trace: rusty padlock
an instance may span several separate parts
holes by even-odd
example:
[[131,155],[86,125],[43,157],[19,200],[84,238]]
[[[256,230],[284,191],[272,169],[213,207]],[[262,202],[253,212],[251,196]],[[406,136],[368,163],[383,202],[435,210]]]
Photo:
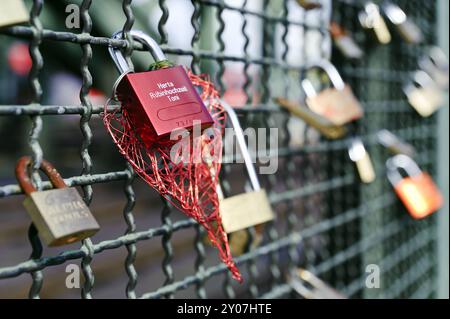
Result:
[[220,202],[220,214],[225,232],[231,234],[230,245],[236,254],[244,253],[248,238],[246,229],[253,226],[257,226],[256,237],[253,241],[252,245],[258,245],[262,238],[262,225],[274,219],[274,214],[269,200],[265,190],[261,188],[255,168],[253,164],[252,159],[245,141],[245,137],[237,116],[234,109],[225,102],[221,102],[233,127],[238,145],[246,167],[252,190],[248,192],[226,198],[225,199],[219,185],[217,191]]
[[302,86],[307,97],[306,102],[309,108],[316,113],[328,119],[333,125],[341,126],[363,117],[363,110],[360,104],[354,95],[350,87],[345,84],[337,70],[328,60],[323,60],[308,67],[309,70],[315,68],[321,69],[327,74],[329,79],[334,87],[328,88],[317,93],[311,81],[307,78],[302,81]]
[[[405,206],[412,217],[416,219],[421,219],[428,216],[442,207],[443,203],[443,198],[438,188],[433,181],[432,177],[428,174],[420,170],[419,166],[408,156],[401,154],[391,158],[386,162],[387,174],[389,180],[398,196]],[[400,173],[400,169],[407,173],[407,177],[403,177]]]
[[407,42],[413,44],[418,44],[422,42],[424,38],[422,32],[418,26],[414,22],[409,19],[404,11],[397,5],[389,1],[384,1],[382,5],[382,9],[389,20],[397,29],[399,33],[403,38]]
[[346,58],[353,59],[361,59],[364,54],[362,50],[349,33],[349,32],[337,23],[333,21],[330,25],[330,33],[333,39],[334,44],[338,49]]
[[392,39],[391,34],[382,15],[381,15],[379,6],[373,2],[366,2],[362,11],[359,12],[358,17],[360,23],[363,28],[372,32],[379,43],[384,45],[390,43]]
[[[135,130],[146,146],[151,146],[156,141],[168,141],[171,133],[175,130],[183,128],[191,131],[195,122],[201,124],[202,129],[211,126],[214,122],[198,93],[191,82],[183,66],[171,66],[156,41],[142,31],[131,30],[130,34],[134,40],[143,44],[151,53],[156,63],[163,64],[165,68],[144,72],[134,73],[118,48],[109,47],[109,51],[117,68],[121,74],[114,85],[114,95],[122,104],[122,108]],[[113,39],[122,39],[122,31],[113,34]]]
[[48,246],[56,246],[68,244],[93,236],[99,230],[99,226],[89,209],[75,188],[68,188],[60,174],[57,171],[48,161],[42,160],[40,168],[48,177],[55,189],[43,191],[36,191],[36,189],[32,184],[28,170],[32,161],[31,157],[26,156],[19,159],[15,171],[18,182],[21,188],[27,197],[23,203],[40,235],[44,241]]
[[411,106],[423,117],[428,117],[432,115],[437,109],[443,105],[444,99],[443,91],[426,72],[422,71],[416,71],[413,75],[411,81],[403,87],[404,92],[406,95]]
[[2,0],[0,3],[0,27],[3,27],[20,24],[29,21],[29,13],[23,1],[21,0]]

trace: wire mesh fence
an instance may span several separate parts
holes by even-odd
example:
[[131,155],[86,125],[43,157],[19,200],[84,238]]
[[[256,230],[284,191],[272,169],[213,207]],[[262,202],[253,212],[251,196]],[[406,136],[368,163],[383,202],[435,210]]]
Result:
[[[80,1],[81,28],[79,33],[48,29],[41,14],[51,4],[36,0],[31,3],[29,26],[16,26],[0,29],[0,39],[20,38],[28,41],[32,64],[29,76],[30,98],[25,105],[4,101],[0,108],[2,124],[15,123],[17,129],[28,134],[27,142],[19,141],[37,164],[44,158],[51,159],[56,167],[63,166],[65,143],[76,146],[80,163],[71,158],[66,183],[81,188],[84,200],[99,219],[108,221],[97,236],[58,250],[44,248],[33,225],[28,228],[29,245],[25,243],[29,222],[25,214],[15,222],[20,207],[21,189],[12,178],[17,150],[4,155],[2,169],[10,175],[0,187],[2,200],[0,256],[0,294],[6,297],[26,295],[26,289],[30,298],[64,296],[64,266],[70,263],[80,264],[84,278],[80,297],[170,298],[174,297],[281,298],[298,298],[287,280],[288,270],[303,266],[351,298],[384,297],[426,298],[434,296],[436,289],[435,217],[413,222],[396,198],[385,176],[385,163],[389,153],[376,143],[376,134],[380,128],[387,128],[413,145],[418,150],[418,162],[427,172],[434,173],[435,164],[436,118],[420,118],[408,104],[401,89],[425,48],[394,41],[389,46],[377,46],[365,36],[356,18],[363,1],[323,1],[321,10],[305,11],[293,1],[247,1],[192,0],[184,2],[185,10],[179,9],[174,1],[150,1],[156,13],[151,31],[170,58],[191,67],[196,73],[207,72],[223,95],[233,102],[243,127],[279,128],[278,167],[275,174],[259,176],[276,212],[276,220],[264,227],[264,241],[235,259],[246,280],[242,286],[232,281],[224,265],[220,264],[215,252],[205,241],[205,233],[194,221],[187,219],[134,177],[133,169],[116,155],[101,155],[115,153],[114,145],[107,139],[99,116],[104,107],[92,101],[92,87],[103,85],[108,95],[116,76],[106,54],[109,46],[119,48],[138,65],[148,65],[151,57],[139,55],[143,45],[129,38],[129,30],[140,27],[141,1],[133,6],[131,1]],[[308,60],[330,57],[363,105],[366,115],[352,130],[362,137],[372,157],[378,178],[373,184],[362,185],[347,154],[349,139],[330,141],[322,138],[313,130],[274,104],[273,97],[283,96],[295,100],[302,99],[301,80]],[[67,58],[76,61],[77,69],[72,71],[80,76],[79,103],[46,104],[47,53],[65,45],[79,48],[76,54]],[[332,49],[328,31],[330,19],[339,23],[352,33],[364,49],[364,60],[351,63]],[[397,0],[399,4],[420,27],[426,36],[426,45],[435,43],[435,1]],[[239,164],[225,164],[221,174],[221,183],[226,196],[244,191],[245,167]],[[101,6],[113,11],[114,28],[123,30],[126,40],[113,40],[101,29]],[[380,265],[382,282],[379,290],[365,287],[366,268],[370,264]],[[167,30],[173,19],[185,20],[190,27],[183,33],[185,44],[171,40],[177,36]],[[72,128],[57,142],[51,131],[70,117]],[[248,231],[249,241],[255,241],[256,230],[252,227]],[[10,139],[11,130],[3,130],[1,140]],[[51,188],[49,182],[41,181],[37,185],[42,189]],[[8,235],[22,238],[8,242]],[[74,131],[73,121],[78,121],[78,132]],[[31,123],[29,129],[20,123]]]

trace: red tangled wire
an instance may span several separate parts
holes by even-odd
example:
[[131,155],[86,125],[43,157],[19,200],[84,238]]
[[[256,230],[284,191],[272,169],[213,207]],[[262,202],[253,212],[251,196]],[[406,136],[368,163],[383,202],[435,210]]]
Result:
[[[133,126],[128,119],[126,107],[111,112],[107,111],[107,105],[105,105],[103,120],[104,124],[121,153],[133,167],[136,173],[147,183],[156,190],[173,205],[190,217],[194,219],[205,228],[212,244],[218,248],[220,257],[237,281],[242,282],[242,277],[231,256],[227,235],[223,230],[221,218],[219,214],[219,202],[216,190],[221,163],[222,151],[222,138],[216,138],[211,140],[203,136],[189,140],[191,144],[188,160],[172,162],[171,153],[173,144],[163,143],[156,143],[151,147],[146,147],[134,131]],[[201,90],[201,97],[215,121],[213,128],[223,133],[226,118],[224,109],[220,103],[219,95],[213,84],[208,80],[207,76],[197,76],[188,71],[190,79],[194,86]],[[198,154],[208,153],[213,160],[198,160]]]

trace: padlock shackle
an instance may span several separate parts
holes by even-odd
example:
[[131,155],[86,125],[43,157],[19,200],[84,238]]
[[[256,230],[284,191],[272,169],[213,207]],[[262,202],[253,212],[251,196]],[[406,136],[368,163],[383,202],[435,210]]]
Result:
[[404,11],[397,5],[389,1],[385,1],[381,6],[386,15],[391,22],[396,25],[399,25],[403,23],[407,20],[407,17]]
[[403,178],[399,172],[399,169],[403,169],[410,177],[419,176],[422,172],[422,171],[417,164],[412,158],[408,156],[403,154],[399,154],[387,160],[386,164],[387,172],[387,176],[392,185],[394,186],[400,182]]
[[[309,64],[306,68],[306,72],[312,69],[317,68],[323,70],[327,74],[330,81],[336,90],[345,90],[345,83],[334,65],[326,59],[323,59],[319,61]],[[302,87],[307,97],[311,98],[317,95],[317,92],[314,87],[311,81],[306,77],[302,82]]]
[[220,101],[223,107],[227,113],[233,127],[240,150],[243,157],[244,161],[253,190],[258,192],[261,188],[255,167],[253,164],[252,159],[245,141],[244,134],[235,110],[227,103],[224,101]]
[[[33,192],[37,191],[35,187],[33,186],[30,175],[28,173],[28,167],[31,166],[32,160],[31,156],[24,156],[19,159],[16,165],[15,172],[16,177],[21,188],[26,195],[29,195]],[[41,162],[40,170],[48,177],[53,187],[58,188],[66,188],[67,186],[61,176],[51,163],[50,163],[44,159]]]
[[413,91],[418,87],[414,84],[419,84],[419,87],[424,88],[437,85],[430,75],[426,73],[427,72],[420,70],[418,70],[411,74],[411,81],[407,84],[404,86],[403,90],[407,96],[408,95]]
[[[167,60],[167,58],[158,44],[154,39],[147,34],[142,31],[138,30],[130,30],[130,34],[134,40],[141,42],[150,52],[156,62]],[[120,49],[109,46],[108,50],[120,74],[128,73],[132,71],[132,68],[128,64]],[[112,39],[122,39],[123,35],[123,31],[117,31],[112,35]]]

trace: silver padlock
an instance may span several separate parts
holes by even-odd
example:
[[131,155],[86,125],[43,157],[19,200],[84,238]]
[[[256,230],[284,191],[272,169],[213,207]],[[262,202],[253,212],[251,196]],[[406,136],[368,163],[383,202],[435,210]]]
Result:
[[373,2],[367,2],[364,6],[363,10],[359,12],[358,17],[359,21],[361,25],[364,29],[369,30],[373,33],[379,43],[384,45],[390,43],[392,39],[391,34],[388,28],[382,15],[381,15],[379,6]]
[[351,90],[350,86],[346,85],[335,67],[329,61],[325,59],[310,65],[305,69],[310,70],[315,68],[323,70],[327,75],[333,86],[317,93],[311,81],[306,77],[302,82],[302,87],[307,97],[306,99],[306,103],[311,110],[320,115],[328,119],[333,125],[341,126],[363,117],[363,109]]
[[428,48],[427,52],[419,61],[419,67],[429,75],[436,83],[440,87],[444,90],[448,90],[449,84],[449,63],[448,58],[442,49],[433,45],[432,47]]
[[403,87],[404,92],[406,95],[411,106],[423,117],[428,117],[432,115],[437,109],[443,105],[444,99],[443,91],[441,89],[427,73],[423,71],[416,71],[413,75],[411,81]]
[[382,5],[382,9],[392,24],[396,27],[403,39],[409,43],[414,44],[418,44],[422,42],[424,38],[422,32],[418,26],[414,22],[409,19],[404,11],[397,5],[389,1],[385,1]]
[[311,272],[304,269],[300,268],[293,271],[288,275],[288,282],[294,291],[301,297],[307,299],[347,299],[347,297],[326,283]]

